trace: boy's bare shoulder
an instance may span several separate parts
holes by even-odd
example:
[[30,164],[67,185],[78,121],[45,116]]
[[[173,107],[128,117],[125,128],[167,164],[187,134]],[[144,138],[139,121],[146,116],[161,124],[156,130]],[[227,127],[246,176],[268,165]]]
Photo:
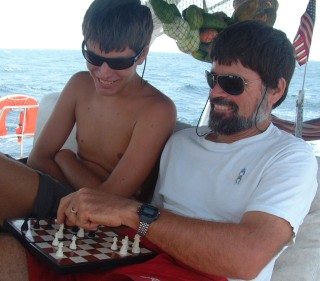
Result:
[[174,101],[173,103],[172,99],[158,89],[156,88],[152,85],[148,83],[146,83],[144,91],[146,96],[151,97],[151,98],[155,104],[159,104],[164,103],[162,104],[168,106],[172,107],[172,105],[175,109]]
[[87,81],[92,81],[92,78],[89,72],[87,71],[81,71],[72,75],[68,83],[76,83],[82,85],[82,84],[86,84],[89,82]]
[[87,71],[83,71],[73,74],[67,83],[63,91],[69,93],[73,93],[79,95],[80,93],[91,92],[94,86],[94,84],[91,76],[89,72]]
[[162,92],[150,84],[147,84],[146,87],[145,92],[146,90],[146,94],[150,99],[150,103],[148,103],[149,109],[151,111],[155,114],[156,111],[160,111],[159,114],[164,115],[171,115],[176,117],[176,107],[172,99]]
[[151,119],[166,120],[168,121],[171,120],[175,122],[176,118],[176,107],[174,103],[171,98],[166,95],[156,88],[150,84],[146,84],[144,90],[144,95],[148,101],[144,105],[144,110],[141,111],[142,115],[143,116]]

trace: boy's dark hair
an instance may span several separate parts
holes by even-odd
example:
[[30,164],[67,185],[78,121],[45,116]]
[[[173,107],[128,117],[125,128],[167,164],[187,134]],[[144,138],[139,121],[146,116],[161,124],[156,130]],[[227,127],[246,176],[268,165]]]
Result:
[[128,47],[137,53],[139,52],[150,43],[153,30],[153,25],[152,16],[149,8],[141,4],[139,0],[95,0],[90,6],[85,14],[82,26],[82,30],[85,41],[89,41],[99,44],[100,50],[105,52],[116,51],[123,51]]
[[230,65],[236,62],[240,62],[243,66],[253,70],[259,74],[265,86],[272,89],[277,87],[280,78],[284,78],[287,83],[286,88],[282,97],[273,107],[274,108],[281,104],[286,97],[288,89],[295,67],[294,47],[288,39],[285,33],[279,30],[275,29],[271,26],[259,20],[247,20],[232,25],[219,33],[214,42],[211,51],[211,59],[221,64]]

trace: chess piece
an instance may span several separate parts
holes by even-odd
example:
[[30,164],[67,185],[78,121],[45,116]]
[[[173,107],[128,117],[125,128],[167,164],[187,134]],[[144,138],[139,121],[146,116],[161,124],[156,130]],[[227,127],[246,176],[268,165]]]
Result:
[[61,224],[60,225],[58,232],[58,239],[62,239],[63,237],[64,224],[63,223]]
[[129,239],[127,234],[124,238],[126,242],[127,246],[129,243]]
[[33,227],[33,228],[37,230],[40,229],[40,220],[38,219],[36,219],[36,221]]
[[47,225],[45,227],[46,230],[50,230],[53,229],[52,222],[52,218],[49,218],[48,221]]
[[57,249],[56,255],[58,258],[62,258],[64,256],[63,251],[63,244],[61,241],[58,246],[58,251]]
[[59,237],[58,239],[59,234],[57,231],[55,234],[55,237],[52,243],[53,246],[58,246],[59,244]]
[[29,218],[27,217],[25,217],[24,221],[21,227],[21,231],[27,231],[29,229],[28,224]]
[[70,244],[69,248],[72,250],[76,250],[77,248],[76,242],[77,238],[75,235],[73,235],[71,244]]
[[71,231],[73,232],[71,233],[77,233],[79,231],[79,227],[77,226],[73,226]]
[[111,250],[116,251],[118,248],[117,243],[118,239],[115,235],[115,237],[113,237],[113,244],[111,246]]
[[140,245],[139,247],[140,239],[140,235],[136,234],[134,238],[134,241],[132,247],[132,253],[137,254],[141,253],[140,252]]
[[77,237],[82,238],[84,238],[84,229],[83,228],[79,228],[78,232],[77,233]]
[[122,240],[122,245],[120,249],[120,252],[119,252],[121,256],[123,256],[127,255],[127,252],[128,244],[125,238],[123,239]]
[[90,238],[94,238],[96,234],[96,231],[89,231],[88,236]]

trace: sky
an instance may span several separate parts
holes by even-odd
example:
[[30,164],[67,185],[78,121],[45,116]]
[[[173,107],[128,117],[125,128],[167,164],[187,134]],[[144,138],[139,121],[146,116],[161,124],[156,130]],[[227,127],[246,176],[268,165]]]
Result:
[[[38,49],[79,49],[82,41],[81,24],[85,12],[93,0],[57,0],[53,1],[45,0],[0,0],[0,48],[5,49],[17,48]],[[278,0],[279,4],[279,8],[277,14],[277,20],[274,27],[283,30],[292,42],[297,32],[300,22],[300,18],[305,11],[309,0]],[[163,34],[155,40],[151,47],[151,51],[179,52],[174,40]],[[309,60],[320,60],[320,22],[316,18]],[[319,2],[316,11],[316,16],[320,17],[320,4]]]

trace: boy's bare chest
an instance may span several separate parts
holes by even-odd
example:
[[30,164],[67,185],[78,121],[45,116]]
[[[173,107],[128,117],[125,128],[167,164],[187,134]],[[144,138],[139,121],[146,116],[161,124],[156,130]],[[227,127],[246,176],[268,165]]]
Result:
[[98,108],[95,110],[83,110],[81,114],[77,113],[77,139],[79,151],[83,157],[90,161],[97,163],[107,170],[111,170],[114,168],[125,152],[130,142],[136,120],[137,120],[137,113],[133,111],[125,111],[121,109],[112,109],[98,110]]

